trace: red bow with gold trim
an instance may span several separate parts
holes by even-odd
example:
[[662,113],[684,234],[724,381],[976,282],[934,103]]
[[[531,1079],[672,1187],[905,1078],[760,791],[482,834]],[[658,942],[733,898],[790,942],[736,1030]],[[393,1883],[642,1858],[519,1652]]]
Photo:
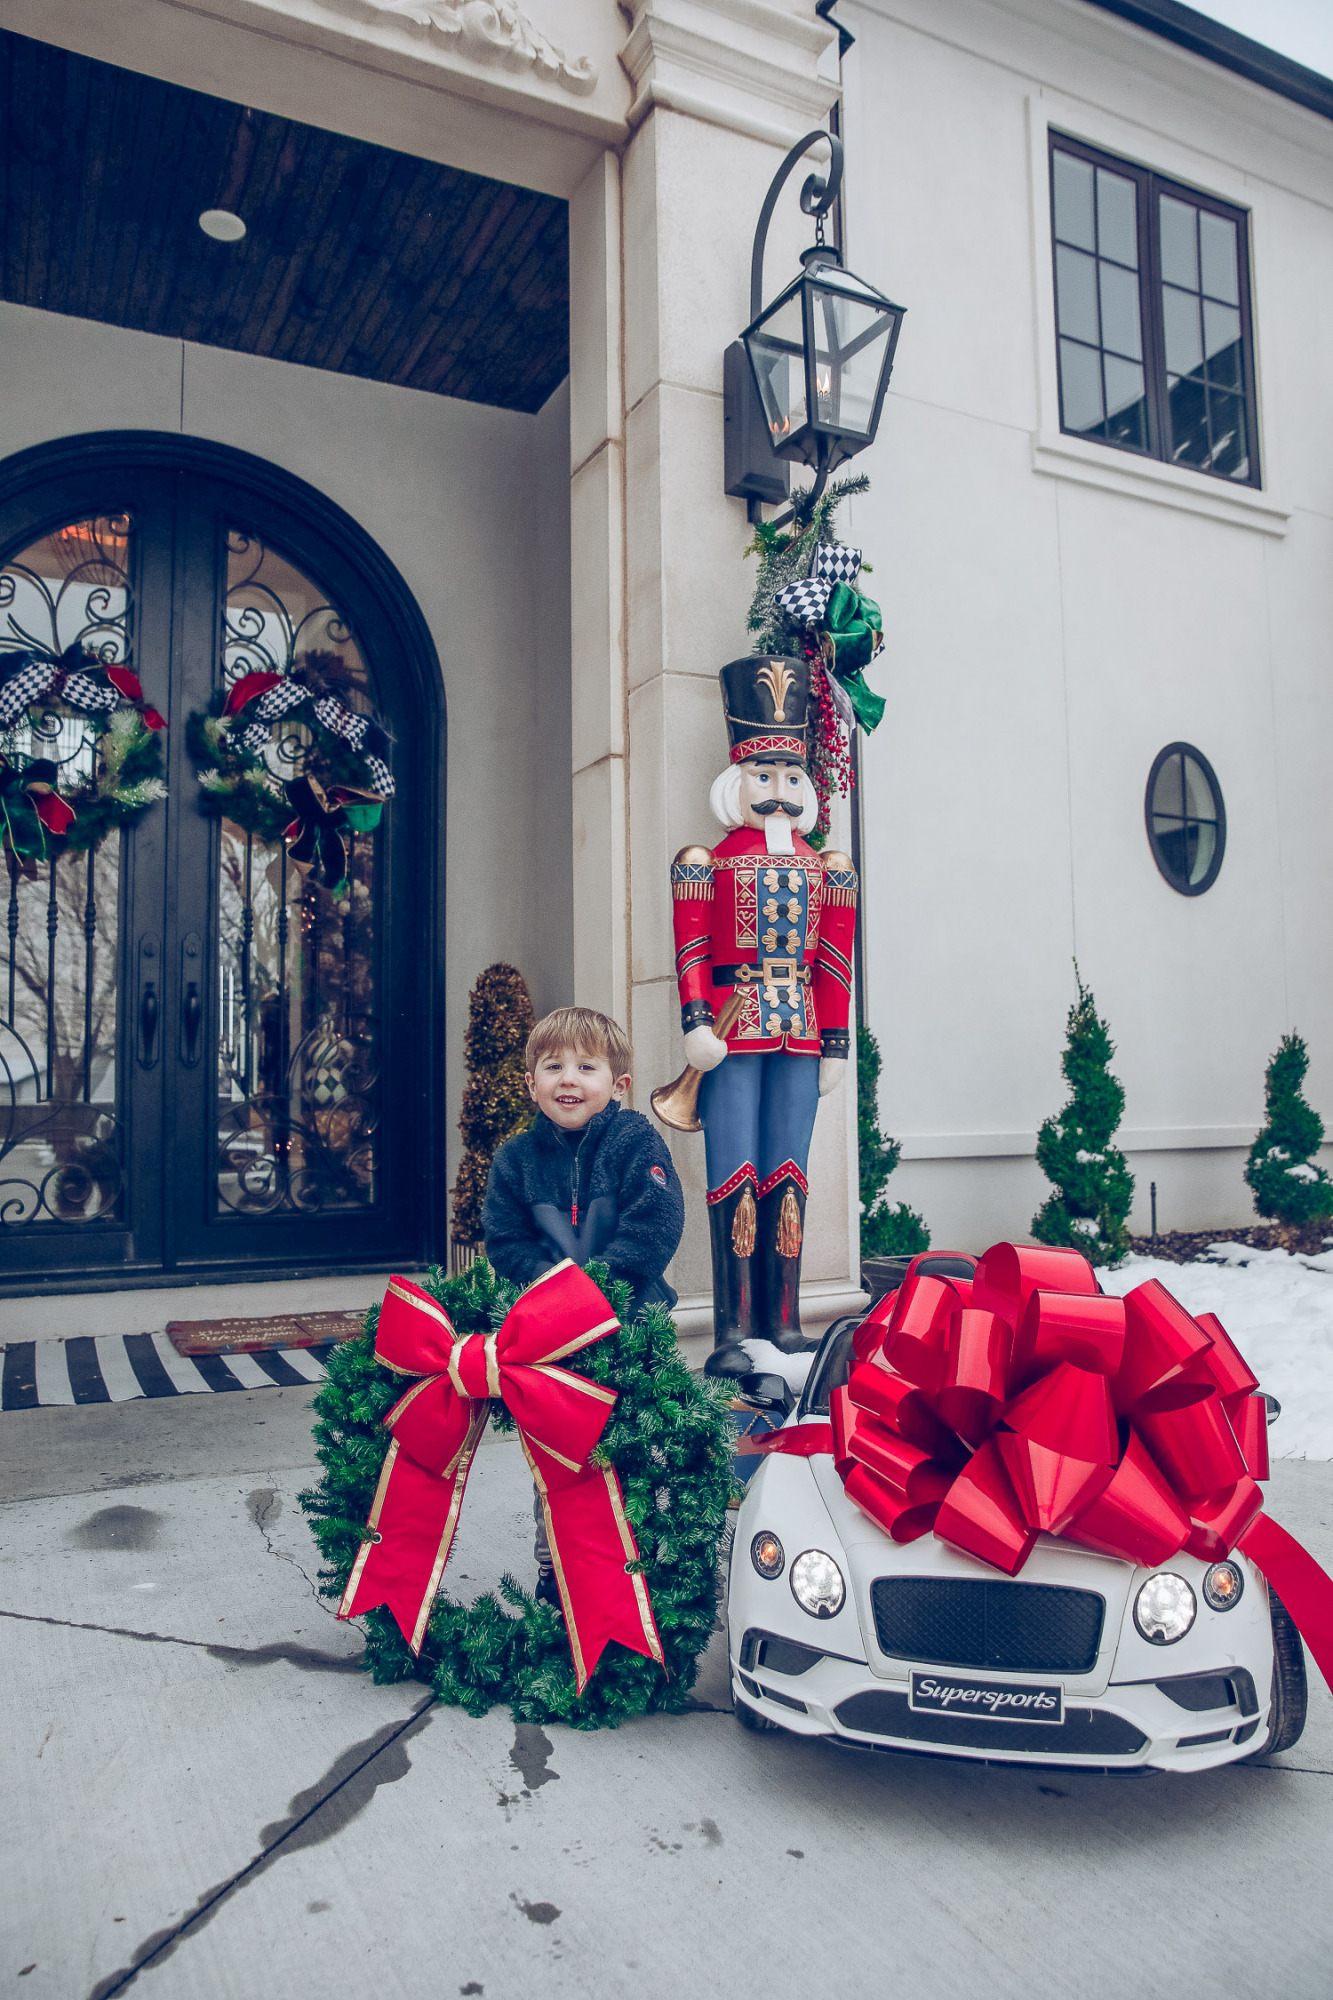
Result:
[[1121,1298],[1102,1295],[1091,1265],[1077,1251],[999,1244],[986,1251],[970,1281],[914,1273],[866,1316],[853,1338],[854,1361],[846,1387],[832,1392],[829,1426],[794,1426],[758,1443],[759,1452],[831,1453],[848,1495],[893,1541],[905,1545],[929,1532],[1011,1576],[1021,1571],[1041,1532],[1059,1536],[1138,1565],[1157,1567],[1182,1550],[1213,1563],[1239,1547],[1276,1587],[1326,1678],[1333,1686],[1333,1582],[1292,1537],[1265,1515],[1258,1481],[1268,1477],[1266,1407],[1256,1379],[1214,1315],[1190,1316],[1160,1283],[1151,1279]]
[[614,1469],[588,1463],[618,1396],[556,1364],[615,1330],[619,1324],[600,1289],[568,1259],[541,1276],[520,1296],[495,1333],[459,1337],[441,1304],[405,1278],[391,1277],[381,1309],[375,1343],[376,1360],[396,1372],[420,1377],[383,1420],[392,1435],[368,1521],[369,1536],[358,1555],[337,1613],[344,1619],[386,1604],[414,1652],[419,1652],[457,1526],[468,1472],[488,1417],[487,1399],[499,1398],[513,1417],[539,1492],[580,1694],[611,1639],[665,1664],[644,1577],[626,1569],[639,1555]]

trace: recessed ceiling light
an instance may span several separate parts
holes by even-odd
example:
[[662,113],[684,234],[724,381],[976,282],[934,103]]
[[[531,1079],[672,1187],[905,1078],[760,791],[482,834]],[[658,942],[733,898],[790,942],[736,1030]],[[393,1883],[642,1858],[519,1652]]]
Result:
[[208,209],[201,213],[198,219],[200,229],[212,239],[222,242],[237,242],[246,235],[247,225],[239,215],[224,209]]

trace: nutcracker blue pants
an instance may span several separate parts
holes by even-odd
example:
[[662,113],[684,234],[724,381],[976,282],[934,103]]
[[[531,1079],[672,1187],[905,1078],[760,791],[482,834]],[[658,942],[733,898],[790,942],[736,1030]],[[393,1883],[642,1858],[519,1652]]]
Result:
[[707,1187],[711,1198],[747,1166],[753,1169],[759,1187],[790,1160],[804,1179],[818,1099],[819,1057],[779,1051],[761,1054],[731,1053],[701,1080],[698,1108],[705,1135]]

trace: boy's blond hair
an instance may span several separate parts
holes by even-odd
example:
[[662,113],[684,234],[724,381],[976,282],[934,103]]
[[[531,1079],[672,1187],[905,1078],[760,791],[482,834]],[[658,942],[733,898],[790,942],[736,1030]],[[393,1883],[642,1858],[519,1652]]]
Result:
[[568,1005],[554,1010],[537,1023],[527,1041],[525,1052],[525,1070],[532,1075],[541,1059],[568,1049],[607,1060],[615,1079],[632,1071],[632,1049],[626,1033],[614,1020],[590,1008]]

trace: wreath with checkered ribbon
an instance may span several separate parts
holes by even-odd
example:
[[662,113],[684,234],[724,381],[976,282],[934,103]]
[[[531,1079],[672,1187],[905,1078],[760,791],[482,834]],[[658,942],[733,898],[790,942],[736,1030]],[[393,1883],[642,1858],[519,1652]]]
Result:
[[[160,745],[167,721],[144,698],[138,675],[123,660],[106,660],[77,642],[58,657],[35,649],[15,649],[0,655],[0,841],[12,862],[26,875],[34,875],[38,863],[69,849],[88,851],[117,827],[133,824],[151,805],[167,796]],[[70,723],[86,725],[72,751],[69,744]]]
[[222,815],[270,844],[285,839],[292,864],[337,894],[346,879],[347,835],[375,830],[394,791],[388,735],[372,717],[351,708],[319,681],[326,671],[340,666],[337,656],[311,652],[302,661],[309,679],[294,673],[251,671],[214,695],[206,712],[193,712],[187,724],[187,743],[200,784],[202,809]]

